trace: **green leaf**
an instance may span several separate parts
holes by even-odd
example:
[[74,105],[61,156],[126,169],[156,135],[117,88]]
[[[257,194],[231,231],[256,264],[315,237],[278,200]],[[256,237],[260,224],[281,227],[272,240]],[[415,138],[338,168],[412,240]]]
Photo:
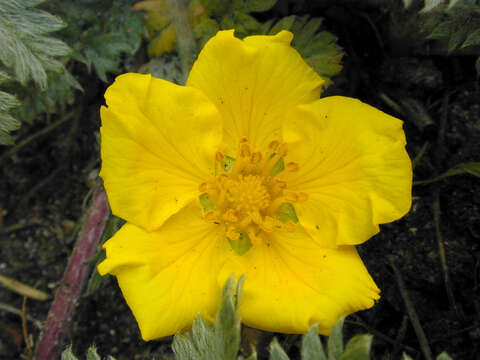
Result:
[[257,353],[255,349],[252,349],[252,353],[244,360],[257,360]]
[[418,185],[432,183],[441,180],[448,177],[467,173],[476,177],[480,177],[480,162],[471,162],[467,163],[461,163],[450,169],[444,173],[437,177],[427,180],[415,181],[413,185]]
[[11,76],[7,73],[3,71],[0,71],[0,84],[4,83],[11,79]]
[[312,18],[308,23],[306,17],[301,20],[301,22],[297,22],[298,29],[292,28],[295,32],[295,46],[298,48],[305,48],[311,45],[312,40],[313,40],[315,35],[318,31],[323,21],[323,18]]
[[89,360],[101,360],[101,358],[98,353],[96,347],[93,345],[91,345],[88,349],[86,359]]
[[257,20],[251,16],[242,12],[234,12],[233,17],[235,32],[236,35],[242,38],[243,37],[253,33],[257,33],[260,28],[261,28],[261,24]]
[[158,78],[160,78],[179,84],[184,82],[184,76],[179,59],[178,57],[171,57],[161,56],[163,57],[158,57],[151,60],[146,64],[140,67],[139,72],[142,73],[149,73]]
[[443,352],[437,356],[436,360],[454,360],[445,352]]
[[448,37],[454,32],[456,24],[455,21],[451,20],[447,20],[440,23],[439,23],[427,37],[427,38],[432,39],[438,39]]
[[402,355],[402,360],[413,360],[408,354],[404,353]]
[[176,334],[173,339],[172,348],[177,360],[196,360],[199,356],[199,355],[194,345],[191,340],[182,334]]
[[282,222],[285,223],[289,221],[293,221],[294,223],[298,223],[298,217],[297,217],[295,209],[293,205],[289,203],[284,203],[279,206],[279,207],[275,215],[276,218]]
[[471,46],[480,45],[480,28],[478,29],[477,29],[468,35],[466,39],[462,45],[462,48],[469,46]]
[[208,40],[216,34],[220,28],[218,22],[210,18],[206,18],[196,25],[193,26],[193,32],[194,36],[199,42],[199,48],[202,48]]
[[199,315],[194,320],[192,327],[192,335],[194,343],[201,359],[206,359],[214,353],[214,337],[215,335],[213,329],[208,325],[205,322]]
[[370,360],[370,350],[373,336],[369,334],[363,335],[357,335],[350,339],[346,346],[345,350],[339,358],[341,360]]
[[303,336],[301,350],[301,356],[302,360],[327,360],[321,341],[318,335],[318,324],[312,326],[309,330],[306,335]]
[[0,91],[0,145],[13,145],[14,142],[12,137],[8,132],[16,130],[21,126],[20,121],[19,121],[7,112],[13,108],[13,107],[18,106],[19,103],[16,97],[6,92]]
[[252,247],[252,243],[249,237],[244,233],[240,233],[240,237],[239,238],[235,240],[227,237],[233,251],[234,250],[240,256],[245,254]]
[[93,294],[102,284],[105,277],[101,276],[98,271],[97,266],[106,258],[105,250],[101,247],[105,241],[111,238],[123,225],[125,221],[117,216],[111,215],[108,221],[101,239],[99,243],[99,248],[98,252],[94,255],[95,259],[95,265],[91,275],[89,279],[85,296],[89,296]]
[[453,33],[450,36],[448,43],[448,51],[449,53],[453,51],[458,47],[465,41],[466,33],[465,29],[461,27],[457,27]]
[[326,80],[325,86],[328,86],[331,82],[330,78],[338,73],[342,70],[342,66],[340,62],[343,56],[342,49],[336,44],[337,38],[329,32],[320,30],[323,19],[319,18],[310,18],[307,16],[300,17],[290,16],[280,20],[268,31],[265,24],[260,27],[258,31],[261,33],[267,33],[273,35],[282,30],[291,30],[294,34],[294,38],[291,45],[296,48],[305,60],[320,76]]
[[[228,294],[228,288],[226,290],[227,295],[223,297],[220,309],[216,316],[215,329],[215,336],[216,340],[215,353],[220,356],[219,359],[230,360],[235,360],[240,344],[240,329],[241,327],[240,320],[237,315],[232,293]],[[226,285],[226,287],[230,285]]]
[[71,345],[70,345],[62,352],[61,356],[61,360],[78,360],[78,358],[73,354]]
[[477,77],[480,76],[480,57],[478,57],[475,63],[475,68],[477,73]]
[[293,14],[292,16],[285,17],[281,19],[272,27],[268,33],[270,35],[274,35],[281,31],[282,30],[290,30],[294,23],[296,18]]
[[424,8],[419,12],[423,13],[428,12],[430,11],[439,5],[443,3],[443,0],[425,0],[424,4]]
[[218,16],[220,17],[226,14],[229,8],[229,1],[221,0],[201,0],[201,2],[202,6],[206,9],[207,13],[213,16]]
[[18,106],[19,104],[18,100],[15,96],[5,92],[1,91],[0,92],[0,111],[4,112],[8,111],[14,107]]
[[277,0],[245,0],[244,5],[244,10],[247,12],[264,12],[269,10],[276,4]]
[[32,8],[37,2],[19,1],[13,6],[5,6],[6,0],[2,0],[0,8],[0,61],[15,74],[15,78],[24,86],[29,80],[33,80],[43,90],[47,88],[47,70],[56,71],[63,71],[63,65],[56,60],[54,56],[62,56],[68,54],[70,50],[66,44],[59,40],[46,36],[49,32],[57,31],[65,26],[64,22],[59,18],[44,11]]
[[343,352],[343,337],[342,332],[344,320],[343,316],[333,327],[330,333],[328,340],[328,346],[327,350],[328,354],[328,360],[337,360]]
[[278,342],[276,338],[271,342],[271,343],[269,347],[270,353],[269,360],[289,360],[289,358],[281,346]]

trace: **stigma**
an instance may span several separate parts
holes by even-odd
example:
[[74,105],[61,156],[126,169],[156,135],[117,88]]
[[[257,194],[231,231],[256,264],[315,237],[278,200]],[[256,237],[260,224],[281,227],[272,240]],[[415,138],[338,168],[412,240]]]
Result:
[[251,247],[264,241],[268,238],[268,234],[277,231],[295,231],[298,220],[294,207],[295,203],[307,200],[308,196],[304,193],[289,191],[287,181],[280,179],[276,176],[284,171],[293,172],[298,171],[299,165],[293,162],[286,163],[285,158],[288,153],[287,144],[276,141],[272,141],[264,153],[253,151],[245,138],[240,141],[236,156],[232,157],[219,152],[215,155],[216,167],[216,175],[199,185],[200,194],[199,198],[202,206],[204,219],[222,227],[226,238],[230,242],[232,249],[240,255],[245,254]]

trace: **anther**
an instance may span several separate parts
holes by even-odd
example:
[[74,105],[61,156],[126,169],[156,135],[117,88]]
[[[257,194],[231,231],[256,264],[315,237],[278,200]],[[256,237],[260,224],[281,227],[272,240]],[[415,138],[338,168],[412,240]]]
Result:
[[277,179],[275,179],[275,190],[277,190],[279,191],[284,189],[287,188],[287,182],[283,180]]
[[250,216],[253,222],[258,225],[262,224],[263,221],[261,216],[259,212],[255,211],[255,212],[250,213]]
[[203,193],[207,192],[208,188],[208,184],[205,182],[204,182],[200,184],[199,186],[199,190],[202,194]]
[[303,192],[299,192],[298,194],[297,192],[297,202],[303,202],[308,200],[308,194],[307,194]]
[[277,155],[281,157],[285,157],[287,155],[288,151],[288,147],[286,143],[281,143],[276,150]]
[[269,147],[272,151],[276,151],[280,144],[280,142],[276,140],[275,140],[271,142],[270,141]]
[[298,194],[294,192],[284,192],[284,197],[285,202],[293,203],[298,202],[298,198],[299,198]]
[[219,220],[218,214],[217,211],[211,210],[207,212],[206,212],[204,216],[205,220],[211,222],[218,222]]
[[247,143],[242,143],[240,147],[240,155],[243,157],[249,157],[251,156],[251,152],[250,148]]
[[216,160],[216,161],[220,162],[225,159],[225,157],[223,153],[219,152],[217,152],[215,156]]
[[262,158],[262,154],[259,152],[254,152],[251,156],[251,163],[253,164],[257,164],[261,162]]
[[234,210],[232,209],[228,209],[223,216],[223,218],[224,220],[229,222],[234,223],[238,221],[238,217],[236,215]]
[[227,237],[233,240],[238,240],[240,237],[240,233],[233,227],[229,227],[226,232],[226,237]]
[[294,172],[298,171],[300,167],[299,166],[297,163],[293,162],[288,162],[286,166],[286,170],[290,172]]
[[284,228],[282,229],[288,232],[294,232],[296,228],[296,224],[291,221],[289,221],[281,226]]

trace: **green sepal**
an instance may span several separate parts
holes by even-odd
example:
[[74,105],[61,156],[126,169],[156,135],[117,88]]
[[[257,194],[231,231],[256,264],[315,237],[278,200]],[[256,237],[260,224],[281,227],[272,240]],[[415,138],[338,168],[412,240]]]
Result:
[[245,254],[252,246],[252,244],[250,238],[245,234],[241,233],[239,238],[236,240],[231,239],[227,237],[228,240],[233,250],[240,256]]
[[270,173],[270,176],[273,177],[285,169],[285,167],[284,163],[283,158],[280,158],[275,164],[272,169]]
[[199,196],[200,205],[201,204],[205,211],[209,211],[214,209],[215,208],[215,204],[213,199],[208,193],[204,193]]
[[333,327],[330,332],[327,344],[328,360],[337,360],[342,355],[343,351],[343,336],[342,332],[344,320],[343,316]]
[[370,360],[370,350],[373,336],[369,334],[364,334],[362,335],[357,335],[351,338],[346,345],[345,350],[342,354],[338,359],[341,360]]
[[306,335],[303,336],[301,350],[301,354],[302,360],[328,360],[325,353],[320,339],[318,335],[318,324],[314,324],[309,330]]
[[270,353],[269,360],[290,360],[288,356],[281,346],[276,338],[274,338],[269,347]]
[[283,223],[288,223],[286,222],[291,221],[295,223],[298,223],[298,218],[296,214],[294,206],[290,203],[284,203],[278,207],[275,217]]
[[227,156],[221,161],[221,165],[223,169],[226,173],[231,173],[233,169],[235,161],[235,158],[229,157],[231,156]]

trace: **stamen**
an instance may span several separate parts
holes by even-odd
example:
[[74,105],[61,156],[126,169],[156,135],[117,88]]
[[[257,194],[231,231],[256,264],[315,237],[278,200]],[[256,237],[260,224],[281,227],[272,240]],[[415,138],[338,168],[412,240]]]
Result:
[[270,141],[269,148],[270,150],[275,151],[276,151],[278,147],[280,144],[280,142],[275,140],[271,142]]
[[225,159],[225,157],[223,153],[219,152],[217,152],[215,156],[216,157],[216,161],[220,162]]
[[233,250],[239,255],[246,253],[250,248],[265,241],[269,241],[266,235],[276,231],[294,231],[298,221],[293,204],[308,200],[307,194],[289,190],[287,182],[276,177],[283,171],[294,172],[299,170],[299,165],[294,162],[285,163],[284,159],[288,152],[288,145],[275,140],[269,143],[267,152],[253,151],[246,138],[242,138],[239,143],[236,159],[220,152],[215,153],[215,160],[219,165],[215,177],[204,182],[199,185],[199,199],[204,211],[205,220],[220,225]]
[[203,193],[207,192],[208,188],[208,184],[205,182],[204,182],[200,184],[199,186],[199,190],[202,194]]
[[284,157],[287,155],[288,151],[288,147],[286,143],[281,143],[283,144],[280,144],[276,151],[279,156],[283,158]]
[[286,170],[289,172],[294,172],[298,171],[300,167],[299,166],[297,163],[293,162],[289,162],[286,166]]
[[250,148],[247,143],[242,143],[240,147],[240,155],[243,157],[247,158],[251,156],[251,152]]
[[308,200],[308,194],[307,194],[303,192],[299,192],[298,194],[297,192],[297,202],[304,202]]
[[262,154],[259,152],[254,152],[251,157],[251,163],[253,164],[257,164],[261,162],[262,158]]
[[238,240],[240,238],[240,234],[237,230],[237,229],[233,227],[229,227],[226,232],[225,234],[227,238],[229,238],[233,240]]

